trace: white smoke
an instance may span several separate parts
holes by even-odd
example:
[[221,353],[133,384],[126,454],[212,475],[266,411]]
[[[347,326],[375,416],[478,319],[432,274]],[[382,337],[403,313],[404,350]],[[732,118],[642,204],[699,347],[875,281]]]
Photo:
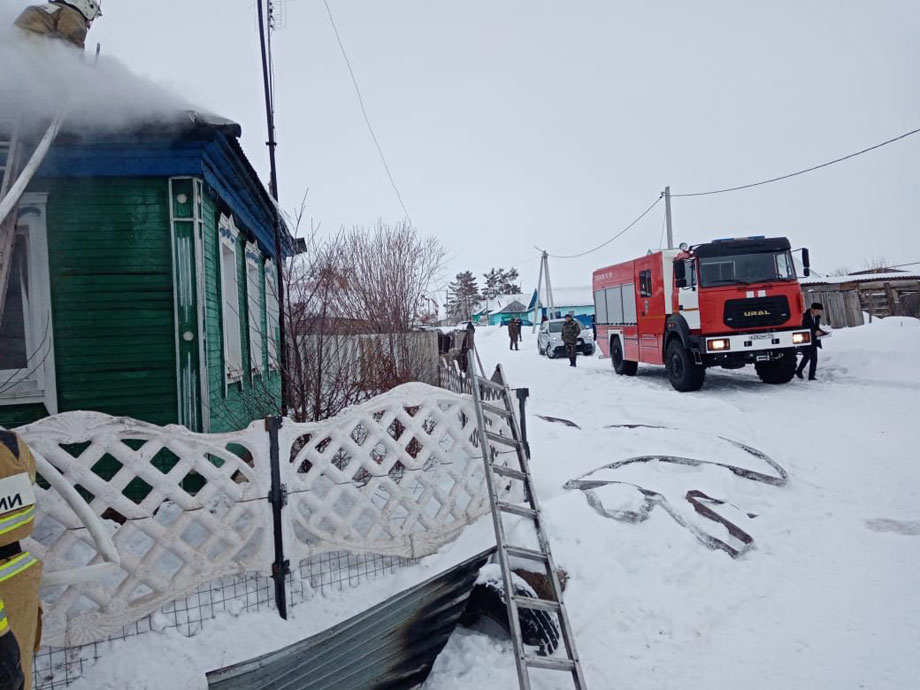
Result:
[[90,50],[85,53],[62,41],[28,34],[12,25],[24,5],[0,0],[0,119],[23,118],[37,130],[44,127],[64,107],[68,108],[63,130],[76,134],[90,134],[140,128],[165,123],[188,122],[188,110],[198,110],[177,95],[133,73],[117,59],[106,56],[95,57]]

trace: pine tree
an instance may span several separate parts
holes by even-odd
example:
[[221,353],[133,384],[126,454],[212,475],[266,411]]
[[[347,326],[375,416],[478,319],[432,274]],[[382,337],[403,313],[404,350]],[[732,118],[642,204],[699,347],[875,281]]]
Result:
[[484,275],[485,283],[485,287],[482,294],[485,299],[493,299],[499,295],[518,294],[522,291],[518,282],[519,274],[516,268],[512,268],[507,270],[500,268],[493,268]]
[[482,292],[483,298],[487,300],[493,299],[502,293],[502,287],[504,276],[504,271],[500,268],[497,269],[493,268],[484,275],[485,286]]
[[517,268],[512,268],[502,273],[500,289],[500,294],[518,294],[522,291],[520,285],[518,282],[519,274]]
[[469,320],[476,305],[481,301],[482,297],[479,292],[477,280],[470,270],[456,274],[456,281],[449,283],[448,312],[452,318],[459,320]]

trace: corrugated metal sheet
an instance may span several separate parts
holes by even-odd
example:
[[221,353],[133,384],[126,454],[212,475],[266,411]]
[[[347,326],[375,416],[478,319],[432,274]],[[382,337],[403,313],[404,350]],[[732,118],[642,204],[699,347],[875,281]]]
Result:
[[480,569],[495,549],[490,549],[458,565],[446,572],[395,596],[370,609],[312,637],[275,652],[207,674],[209,689],[214,690],[393,690],[415,688],[427,678],[435,659],[446,643],[464,610]]

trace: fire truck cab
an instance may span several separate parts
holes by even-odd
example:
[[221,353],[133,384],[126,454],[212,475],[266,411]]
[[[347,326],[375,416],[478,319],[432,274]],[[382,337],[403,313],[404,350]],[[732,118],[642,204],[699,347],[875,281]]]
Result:
[[[810,343],[811,333],[801,328],[804,304],[788,238],[751,237],[716,240],[708,243],[648,254],[643,257],[594,271],[593,278],[598,344],[604,356],[609,356],[618,375],[635,375],[639,363],[666,366],[671,384],[677,391],[693,391],[702,387],[707,366],[737,369],[753,363],[761,380],[775,385],[792,380],[796,365],[796,348]],[[803,250],[803,262],[808,276],[808,252]]]

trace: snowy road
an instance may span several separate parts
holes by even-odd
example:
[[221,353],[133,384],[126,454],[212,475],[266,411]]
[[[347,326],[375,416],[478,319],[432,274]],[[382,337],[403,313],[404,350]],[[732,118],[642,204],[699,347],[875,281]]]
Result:
[[[857,688],[877,690],[915,688],[920,671],[920,500],[916,494],[920,479],[915,424],[920,401],[920,323],[895,319],[837,333],[822,352],[818,383],[800,382],[777,387],[762,385],[751,371],[709,370],[703,391],[684,395],[671,390],[663,369],[641,367],[637,378],[616,377],[608,360],[580,357],[578,369],[539,357],[529,328],[520,352],[508,352],[505,329],[480,329],[476,336],[487,370],[501,360],[512,385],[529,387],[528,421],[535,479],[548,520],[556,560],[572,577],[566,597],[590,688],[667,690],[687,687],[822,690]],[[620,478],[669,495],[679,505],[686,490],[700,488],[758,516],[743,525],[755,538],[755,548],[739,559],[708,549],[660,508],[641,524],[613,521],[590,508],[582,491],[562,489],[564,482],[608,463],[637,455],[668,454],[739,464],[739,451],[717,437],[738,440],[766,452],[791,474],[784,488],[752,482],[715,467],[633,466]],[[462,629],[454,635],[425,686],[426,690],[517,687],[509,645]],[[536,688],[572,687],[551,674],[534,679]],[[539,414],[577,422],[580,429],[541,420]],[[618,424],[646,424],[678,429],[606,428]],[[610,501],[627,500],[619,490],[609,492]]]
[[[662,369],[641,367],[637,378],[616,377],[608,361],[581,357],[577,369],[538,356],[529,331],[519,352],[508,353],[505,330],[481,329],[476,336],[488,370],[501,360],[513,386],[530,387],[528,418],[534,472],[556,560],[572,577],[565,595],[591,690],[682,690],[689,688],[764,690],[903,690],[920,686],[920,590],[916,585],[920,564],[920,466],[915,424],[920,404],[920,322],[891,320],[836,333],[823,352],[818,382],[772,387],[761,384],[751,372],[710,371],[703,391],[683,395],[672,390]],[[321,597],[295,609],[285,624],[269,609],[239,617],[220,615],[204,633],[187,639],[173,629],[112,644],[72,690],[205,689],[205,672],[299,641],[441,571],[493,543],[490,518],[484,517],[436,555],[359,588]],[[746,480],[721,468],[644,464],[615,471],[615,477],[662,493],[692,518],[683,494],[693,488],[733,503],[756,547],[737,560],[708,548],[659,507],[639,525],[615,521],[593,510],[580,490],[563,490],[564,482],[615,461],[642,455],[674,455],[715,461],[770,473],[770,467],[718,437],[726,437],[760,449],[789,471],[789,483],[780,487]],[[459,628],[438,660],[424,690],[510,690],[517,687],[510,642]],[[619,488],[597,491],[607,508],[636,508],[636,492]],[[553,674],[534,678],[536,690],[572,687]],[[540,420],[537,415],[569,419],[580,428]],[[611,427],[638,423],[670,429]]]

